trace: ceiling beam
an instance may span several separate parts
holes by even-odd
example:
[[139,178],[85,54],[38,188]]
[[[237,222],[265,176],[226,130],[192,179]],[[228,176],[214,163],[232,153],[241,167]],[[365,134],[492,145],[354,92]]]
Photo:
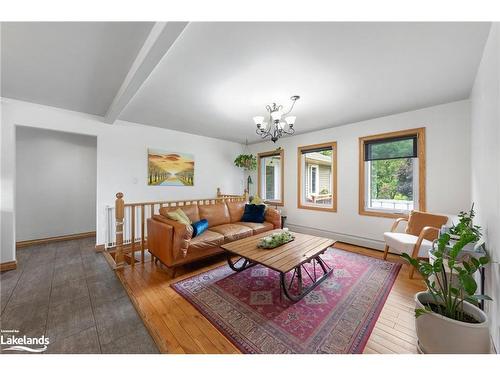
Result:
[[106,113],[103,121],[112,125],[130,101],[150,75],[156,66],[172,47],[189,22],[156,22],[150,32],[111,104]]

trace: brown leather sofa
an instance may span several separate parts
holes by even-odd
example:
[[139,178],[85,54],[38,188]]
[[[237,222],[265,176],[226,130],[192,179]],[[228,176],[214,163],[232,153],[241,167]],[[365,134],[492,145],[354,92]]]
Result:
[[148,250],[164,264],[169,267],[173,267],[188,263],[223,252],[221,245],[233,241],[271,230],[281,228],[281,217],[278,211],[270,207],[266,208],[264,223],[252,223],[240,221],[244,211],[245,202],[223,202],[214,204],[200,205],[191,205],[180,207],[193,223],[206,218],[210,228],[197,237],[192,237],[193,231],[191,226],[182,224],[169,218],[167,214],[170,211],[175,211],[178,207],[161,207],[159,215],[155,215],[147,220],[148,244]]

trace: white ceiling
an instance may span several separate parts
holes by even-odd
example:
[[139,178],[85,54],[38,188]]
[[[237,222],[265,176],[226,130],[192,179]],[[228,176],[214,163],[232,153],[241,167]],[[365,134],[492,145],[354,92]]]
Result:
[[[264,106],[274,101],[287,106],[291,95],[301,95],[293,113],[297,116],[296,130],[300,133],[467,98],[471,89],[489,29],[490,23],[195,23],[188,25],[119,116],[123,120],[237,141],[259,142],[252,116],[265,114]],[[71,24],[9,25],[2,30],[2,87],[4,96],[103,115],[110,104],[152,24]]]
[[154,23],[112,22],[38,22],[8,23],[2,22],[1,44],[1,92],[2,96],[98,115],[104,115],[115,95],[151,28]]

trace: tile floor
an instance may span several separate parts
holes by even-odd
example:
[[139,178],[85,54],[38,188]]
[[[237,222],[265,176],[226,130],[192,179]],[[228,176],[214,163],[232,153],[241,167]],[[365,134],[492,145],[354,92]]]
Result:
[[44,335],[51,340],[46,353],[158,353],[158,349],[146,329],[120,282],[102,255],[94,250],[95,238],[84,239],[34,246],[17,250],[18,266],[16,270],[2,272],[0,278],[1,291],[0,296],[0,328],[5,329],[18,329],[20,335],[35,337]]

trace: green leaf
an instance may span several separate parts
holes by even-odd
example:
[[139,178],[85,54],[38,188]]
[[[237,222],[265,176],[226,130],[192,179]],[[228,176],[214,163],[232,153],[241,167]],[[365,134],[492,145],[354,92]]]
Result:
[[445,233],[441,235],[438,240],[438,247],[439,251],[443,252],[450,239],[450,235],[447,233]]
[[439,272],[443,269],[442,268],[443,263],[442,258],[440,260],[439,258],[435,260],[433,266],[432,264],[433,270],[435,273]]
[[404,253],[400,255],[402,256],[401,257],[406,260],[406,261],[417,269],[419,268],[419,260],[412,258],[408,255],[409,254]]
[[465,269],[469,272],[471,269],[471,267],[468,262],[464,261],[463,260],[462,264]]
[[480,267],[481,266],[480,262],[475,258],[473,257],[472,256],[470,260],[472,263],[476,268],[476,269]]
[[471,299],[472,300],[487,300],[491,301],[494,300],[490,297],[486,295],[472,295],[467,297]]
[[459,276],[460,282],[463,287],[468,295],[473,295],[476,291],[477,287],[477,283],[475,281],[473,277],[468,274],[460,274]]
[[434,273],[433,267],[430,263],[423,261],[419,264],[418,270],[423,276],[427,276],[432,274],[433,273]]
[[488,264],[489,262],[489,257],[487,256],[483,256],[485,257],[480,257],[479,260],[480,264],[483,265]]

